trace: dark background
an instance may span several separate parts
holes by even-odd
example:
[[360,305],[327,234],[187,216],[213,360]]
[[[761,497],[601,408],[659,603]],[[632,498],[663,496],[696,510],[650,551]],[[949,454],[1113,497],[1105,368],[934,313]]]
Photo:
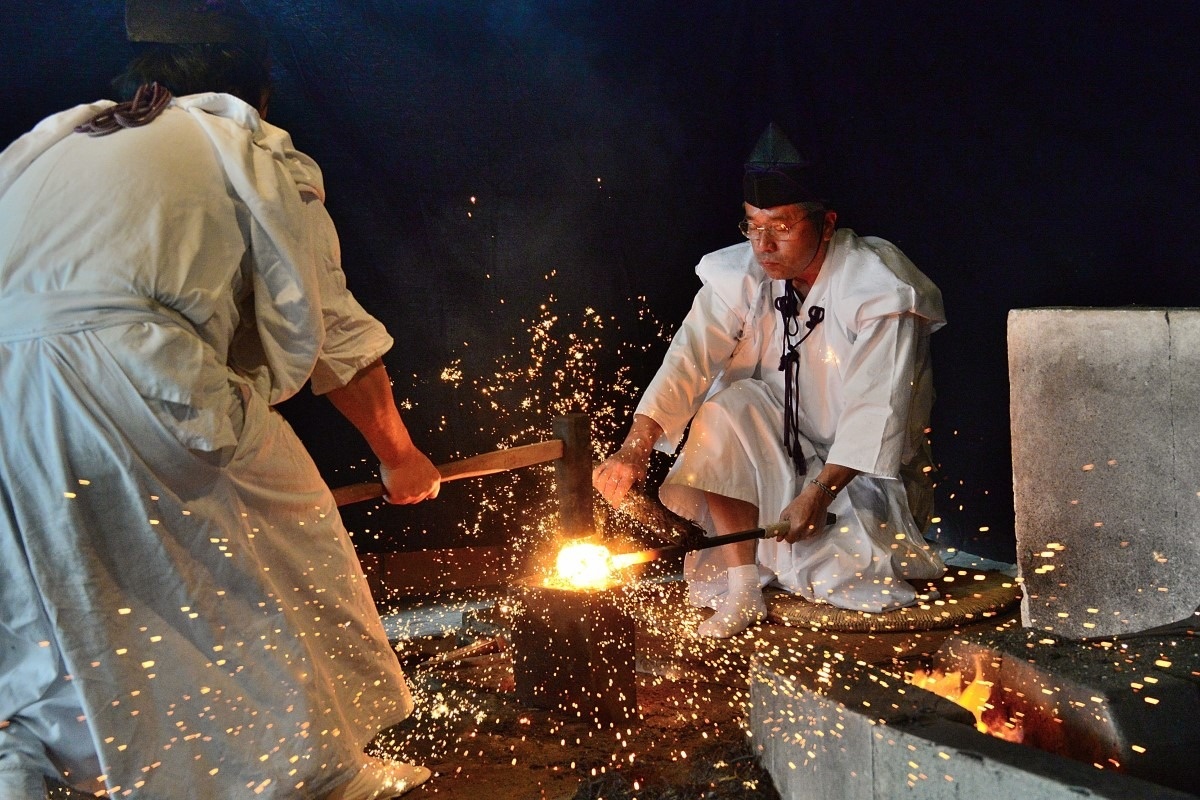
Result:
[[[702,253],[738,241],[741,161],[772,119],[836,175],[841,225],[894,241],[942,288],[950,324],[933,339],[938,400],[931,432],[940,472],[940,539],[978,554],[1012,561],[1014,548],[1005,328],[1009,309],[1040,306],[1195,306],[1198,173],[1200,4],[1194,2],[702,2],[537,0],[370,2],[245,0],[269,24],[277,85],[269,116],[323,165],[351,289],[393,332],[399,344],[387,359],[415,439],[437,462],[549,436],[553,414],[575,407],[593,413],[598,443],[611,446],[697,286],[692,270]],[[7,143],[52,111],[109,95],[107,83],[128,58],[120,0],[5,2],[0,11],[0,144]],[[346,512],[360,549],[395,549],[504,540],[507,526],[529,526],[520,485],[486,497],[449,484],[439,501],[417,508],[359,507]],[[306,393],[283,407],[333,485],[369,478],[374,463],[352,429]]]

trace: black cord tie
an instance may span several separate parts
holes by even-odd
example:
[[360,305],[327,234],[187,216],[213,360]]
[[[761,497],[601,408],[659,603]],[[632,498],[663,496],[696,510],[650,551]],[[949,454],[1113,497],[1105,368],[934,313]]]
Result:
[[806,458],[800,445],[799,426],[799,389],[798,385],[800,356],[799,347],[824,319],[824,309],[819,306],[810,306],[805,324],[806,332],[793,344],[792,339],[799,335],[800,325],[798,319],[801,299],[792,282],[787,281],[785,293],[774,301],[774,306],[781,314],[783,322],[783,351],[778,370],[785,372],[784,411],[784,444],[798,474],[806,474]]
[[98,113],[89,120],[73,129],[78,133],[85,133],[93,137],[108,135],[124,128],[138,127],[149,123],[159,115],[172,99],[172,95],[170,91],[156,82],[148,84],[144,84],[138,88],[133,99],[110,107]]

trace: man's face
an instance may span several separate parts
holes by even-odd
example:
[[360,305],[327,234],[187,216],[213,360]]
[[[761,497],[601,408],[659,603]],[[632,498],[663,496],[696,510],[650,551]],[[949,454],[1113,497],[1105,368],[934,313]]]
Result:
[[[744,203],[745,219],[755,228],[763,227],[767,230],[760,234],[756,232],[750,238],[755,256],[770,279],[802,280],[810,286],[818,273],[834,228],[836,213],[832,211],[810,213],[797,204],[760,208]],[[787,239],[771,232],[781,223],[789,228]]]

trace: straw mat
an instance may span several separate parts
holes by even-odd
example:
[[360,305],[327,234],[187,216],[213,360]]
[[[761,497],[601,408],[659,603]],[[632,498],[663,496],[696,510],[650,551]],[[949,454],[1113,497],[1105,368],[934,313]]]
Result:
[[841,609],[827,604],[818,604],[781,591],[767,590],[768,620],[776,624],[820,630],[877,632],[939,629],[977,622],[1007,612],[1019,601],[1021,594],[1016,580],[1002,573],[952,568],[941,578],[930,581],[911,581],[926,598],[914,606],[880,613],[871,613]]

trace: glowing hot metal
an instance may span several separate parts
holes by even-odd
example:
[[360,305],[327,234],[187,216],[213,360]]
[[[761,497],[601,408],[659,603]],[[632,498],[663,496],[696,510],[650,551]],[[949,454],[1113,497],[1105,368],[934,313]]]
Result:
[[[759,528],[713,537],[696,537],[684,543],[628,553],[612,554],[606,546],[589,542],[575,542],[564,546],[558,554],[555,575],[547,580],[545,585],[566,588],[585,589],[589,588],[606,589],[620,583],[615,574],[623,569],[662,558],[738,542],[782,535],[788,533],[789,523],[779,522]],[[835,525],[836,517],[829,514],[826,525]]]
[[612,555],[606,546],[587,542],[578,542],[563,546],[557,557],[554,576],[547,580],[547,585],[561,584],[565,587],[584,589],[608,589],[614,584],[614,573],[617,568]]

